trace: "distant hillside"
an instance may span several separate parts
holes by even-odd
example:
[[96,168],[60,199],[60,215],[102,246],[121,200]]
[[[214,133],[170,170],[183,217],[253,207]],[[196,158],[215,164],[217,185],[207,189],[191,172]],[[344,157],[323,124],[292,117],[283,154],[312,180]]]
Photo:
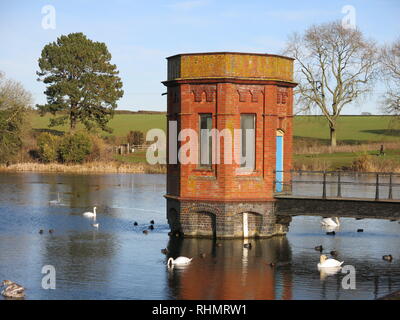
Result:
[[140,110],[136,111],[124,110],[117,110],[116,109],[115,114],[166,114],[166,112],[164,111],[158,111]]

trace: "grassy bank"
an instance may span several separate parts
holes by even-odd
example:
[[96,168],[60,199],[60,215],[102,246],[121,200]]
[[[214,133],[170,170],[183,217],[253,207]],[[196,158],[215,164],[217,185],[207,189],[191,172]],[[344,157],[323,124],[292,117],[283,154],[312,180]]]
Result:
[[31,163],[23,163],[13,164],[8,166],[4,165],[0,165],[0,172],[43,172],[66,173],[78,173],[82,174],[101,173],[166,173],[166,167],[161,165],[150,165],[146,163],[125,163],[114,161],[109,162],[90,162],[82,164],[76,164],[72,165],[53,163],[48,164],[29,162]]
[[[395,150],[387,150],[384,156],[378,156],[376,151],[362,152],[341,152],[294,155],[293,166],[295,170],[315,170],[319,171],[324,170],[347,170],[363,172],[395,172],[400,173],[400,149]],[[72,165],[55,163],[46,164],[34,162],[29,162],[7,165],[0,165],[0,172],[27,172],[31,171],[36,172],[82,173],[166,173],[166,166],[158,165],[151,165],[146,162],[146,155],[144,151],[127,155],[115,155],[115,161],[98,161]]]
[[343,145],[333,149],[329,147],[325,148],[321,146],[315,149],[310,149],[309,152],[305,151],[299,154],[294,154],[294,168],[304,170],[348,170],[359,171],[382,172],[400,172],[400,143],[392,143],[384,144],[384,155],[379,155],[380,145],[370,144],[355,146]]
[[[294,155],[293,168],[296,170],[346,170],[364,172],[393,172],[400,173],[400,145],[395,143],[386,148],[384,156],[380,156],[377,150],[368,151],[356,148],[356,151],[319,153],[306,153]],[[145,150],[127,155],[114,155],[115,161],[98,161],[72,165],[55,163],[47,164],[33,162],[12,164],[8,166],[0,166],[0,171],[14,171],[22,172],[26,171],[47,172],[82,173],[166,173],[166,166],[158,165],[151,165],[147,163]],[[348,149],[343,147],[343,151]]]

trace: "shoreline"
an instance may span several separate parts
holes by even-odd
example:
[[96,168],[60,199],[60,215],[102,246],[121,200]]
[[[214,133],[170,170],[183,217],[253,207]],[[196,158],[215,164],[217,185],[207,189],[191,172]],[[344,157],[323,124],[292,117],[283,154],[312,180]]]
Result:
[[[141,162],[134,163],[130,163],[115,161],[94,161],[81,164],[40,163],[34,162],[26,162],[11,164],[10,165],[0,164],[0,173],[5,172],[15,173],[20,172],[58,173],[92,174],[121,173],[131,173],[154,174],[166,174],[167,170],[166,165],[161,165],[159,164],[153,165]],[[321,168],[318,166],[315,167],[299,166],[295,164],[293,169],[307,171],[320,171],[324,170],[329,171],[338,171],[331,168]],[[365,170],[358,170],[354,168],[349,168],[343,167],[341,171],[345,173],[346,171],[371,173],[382,172],[382,173],[387,172],[384,170],[375,170],[378,168],[373,168],[373,171]],[[393,170],[394,173],[400,172],[399,170]]]
[[375,300],[400,300],[400,290],[398,290],[396,291],[381,297],[380,297]]
[[159,174],[166,174],[166,167],[162,165],[152,165],[144,163],[122,163],[113,161],[107,162],[101,161],[99,162],[91,162],[80,164],[66,164],[52,163],[48,164],[28,162],[29,163],[20,163],[8,165],[0,165],[0,172],[18,173],[27,172],[52,173],[94,174],[121,173],[136,173]]

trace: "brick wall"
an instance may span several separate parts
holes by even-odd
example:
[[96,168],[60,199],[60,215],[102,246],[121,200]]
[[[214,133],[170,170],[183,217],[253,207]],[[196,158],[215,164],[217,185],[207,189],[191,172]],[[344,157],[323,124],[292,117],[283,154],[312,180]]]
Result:
[[[169,72],[169,80],[163,83],[168,87],[168,120],[176,120],[178,124],[178,132],[182,129],[194,129],[199,135],[199,113],[212,113],[213,128],[220,130],[227,129],[233,133],[233,129],[240,129],[240,114],[255,114],[256,143],[255,154],[255,168],[253,172],[245,174],[238,173],[239,164],[214,164],[209,168],[201,168],[196,164],[167,164],[167,180],[168,218],[172,229],[183,231],[188,236],[203,236],[216,235],[222,237],[243,237],[242,216],[243,212],[249,212],[249,226],[250,236],[268,236],[278,233],[284,233],[285,227],[275,227],[276,221],[274,213],[274,187],[276,154],[276,138],[277,130],[284,131],[284,170],[290,170],[292,165],[292,130],[293,88],[295,84],[289,80],[263,79],[258,77],[263,73],[256,66],[248,70],[246,59],[252,59],[250,54],[239,58],[243,67],[229,67],[230,72],[235,72],[235,77],[200,78],[202,66],[192,66],[186,61],[184,66],[179,64],[174,56],[173,70]],[[281,58],[283,62],[282,79],[292,79],[292,73],[286,58]],[[219,154],[221,161],[224,159],[225,147],[222,139]],[[208,54],[207,59],[195,58],[198,64],[212,59],[212,55]],[[233,156],[235,148],[240,148],[236,140],[229,151]],[[196,73],[196,78],[178,78],[186,74],[188,75]],[[237,77],[238,70],[245,73],[246,77]],[[216,67],[217,71],[224,72],[225,66]],[[290,179],[290,175],[285,173],[284,179]],[[213,71],[206,65],[203,70]],[[184,69],[195,70],[191,74]],[[178,143],[178,148],[182,147],[185,143]],[[280,57],[274,57],[275,60],[279,62]],[[257,56],[254,61],[263,59]],[[219,61],[220,53],[215,61]],[[254,72],[254,79],[250,76]],[[279,72],[278,68],[273,72]]]
[[176,199],[168,198],[167,205],[167,218],[173,232],[179,231],[186,237],[192,237],[243,238],[243,213],[248,212],[248,225],[249,237],[256,237],[263,238],[286,233],[291,220],[290,217],[277,217],[275,213],[275,203],[267,201],[253,202],[230,202],[220,201],[216,202],[206,201],[184,201]]
[[[199,134],[199,113],[211,113],[213,117],[213,127],[219,130],[226,129],[240,129],[240,114],[250,113],[255,115],[256,123],[256,132],[255,169],[253,173],[245,175],[235,173],[240,164],[224,164],[214,165],[209,169],[202,169],[196,164],[181,165],[177,164],[168,165],[167,193],[173,195],[186,198],[207,199],[258,199],[271,200],[273,196],[273,185],[275,164],[276,136],[277,130],[282,130],[284,134],[284,170],[290,170],[292,161],[292,88],[285,88],[286,98],[283,103],[277,98],[283,93],[277,85],[244,85],[231,83],[205,84],[187,84],[170,87],[169,97],[174,97],[179,88],[181,100],[169,99],[169,120],[179,121],[178,130],[192,128]],[[220,160],[224,161],[225,148],[224,139],[221,139]],[[229,151],[234,155],[234,149],[240,146],[233,139],[233,148]],[[184,144],[178,144],[178,149]]]

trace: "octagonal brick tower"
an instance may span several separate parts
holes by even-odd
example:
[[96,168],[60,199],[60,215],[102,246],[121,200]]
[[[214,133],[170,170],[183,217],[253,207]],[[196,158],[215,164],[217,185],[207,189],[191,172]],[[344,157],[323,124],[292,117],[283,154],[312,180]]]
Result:
[[[291,169],[292,157],[292,127],[293,89],[296,85],[293,81],[293,59],[277,55],[225,52],[203,53],[180,54],[168,57],[168,80],[162,83],[168,88],[167,116],[168,120],[167,185],[167,218],[172,231],[179,232],[187,237],[247,238],[256,237],[267,237],[286,232],[289,221],[277,220],[274,211],[275,206],[274,193],[284,190],[284,182],[290,178],[286,172]],[[193,129],[198,135],[197,163],[180,164],[175,162],[171,151],[175,148],[179,149],[186,143],[178,140],[172,130],[176,124],[178,134],[182,129]],[[225,138],[221,139],[219,148],[200,135],[200,129],[216,129],[220,132],[225,129],[232,133],[233,144],[225,146]],[[235,151],[244,156],[253,155],[243,162],[225,161],[225,152],[231,152],[233,160]],[[255,134],[245,141],[246,136],[242,134],[235,136],[235,129],[253,129]],[[220,156],[220,163],[213,163],[212,157]]]

